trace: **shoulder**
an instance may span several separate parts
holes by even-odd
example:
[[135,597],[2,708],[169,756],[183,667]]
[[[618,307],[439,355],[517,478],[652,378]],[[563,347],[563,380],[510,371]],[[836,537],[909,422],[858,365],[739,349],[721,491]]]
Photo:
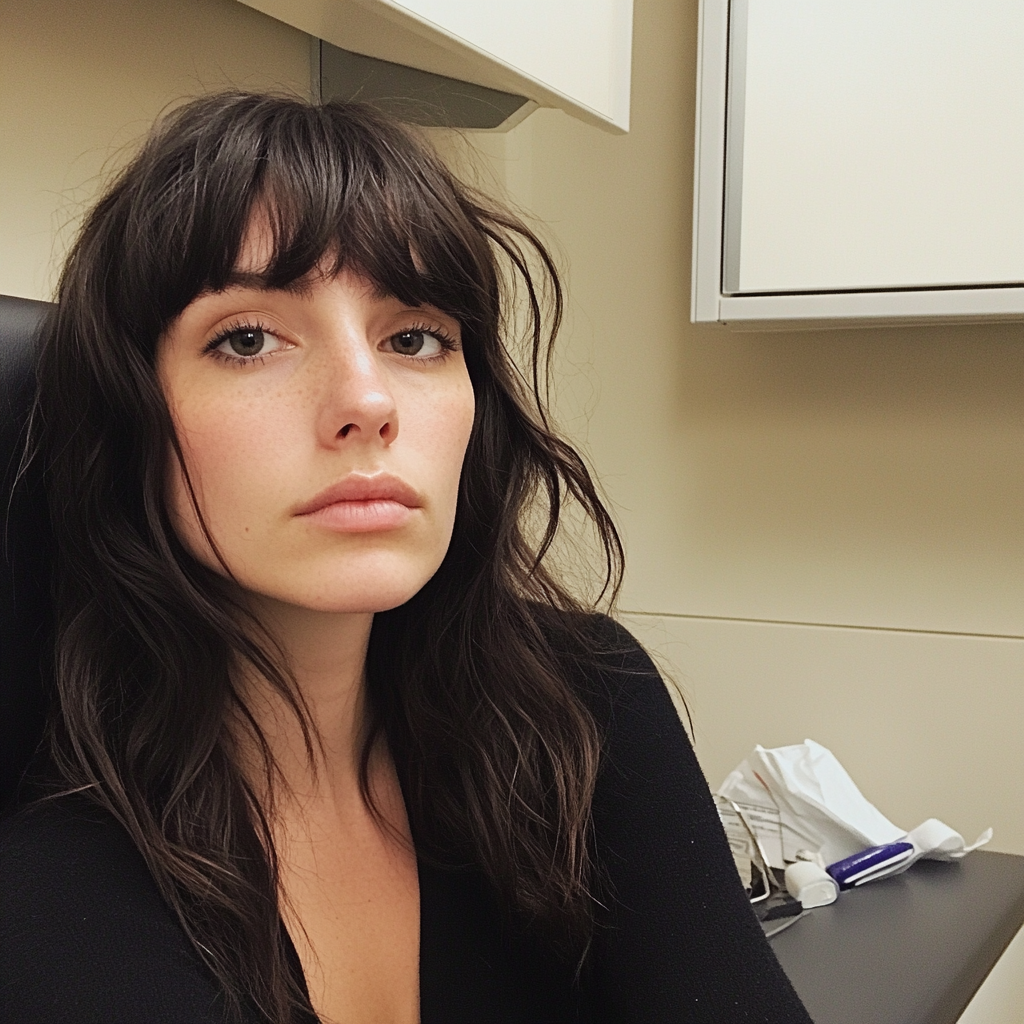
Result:
[[142,857],[127,834],[110,815],[83,798],[71,796],[38,802],[0,824],[0,875],[4,896],[0,910],[0,962],[3,966],[0,1016],[11,1020],[58,1021],[91,1020],[167,1022],[216,1020],[217,990],[195,956],[183,931],[161,898]]
[[[622,625],[606,615],[570,616],[547,613],[545,631],[578,696],[595,719],[601,739],[601,762],[594,799],[595,820],[600,820],[608,808],[657,811],[668,799],[704,823],[720,829],[708,787],[669,687],[642,644]],[[632,815],[616,816],[622,820],[632,819]]]
[[638,728],[647,736],[651,729],[666,729],[674,735],[683,730],[665,681],[646,650],[624,626],[609,616],[600,614],[573,615],[544,610],[541,621],[549,642],[573,683],[577,693],[588,707],[604,734],[623,734]]
[[769,947],[742,888],[710,790],[667,687],[648,654],[623,626],[604,616],[587,620],[590,650],[579,657],[576,678],[602,732],[601,762],[593,798],[594,846],[603,893],[592,954],[596,1003],[603,1007],[603,1019],[658,1021],[750,1021],[811,1024]]

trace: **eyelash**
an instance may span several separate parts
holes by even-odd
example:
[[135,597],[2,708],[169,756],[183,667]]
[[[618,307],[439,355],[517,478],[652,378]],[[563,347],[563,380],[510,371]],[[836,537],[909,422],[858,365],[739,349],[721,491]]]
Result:
[[249,366],[256,362],[263,364],[268,356],[260,354],[249,356],[229,355],[218,350],[219,346],[233,334],[240,331],[257,331],[269,334],[274,334],[261,320],[251,321],[246,320],[231,323],[222,330],[205,346],[204,353],[229,364],[237,366]]
[[[228,363],[238,366],[247,366],[257,362],[264,363],[267,357],[261,354],[250,356],[229,355],[218,350],[220,345],[233,334],[240,331],[258,331],[270,334],[274,333],[261,321],[240,321],[229,324],[205,345],[204,353]],[[418,322],[390,336],[386,340],[399,335],[420,332],[429,334],[437,339],[442,351],[434,356],[418,359],[414,356],[404,356],[403,358],[427,363],[445,359],[449,353],[457,350],[460,343],[441,327],[427,322]]]
[[443,360],[452,352],[458,350],[459,344],[451,335],[438,325],[425,322],[419,322],[393,334],[388,339],[404,334],[422,332],[433,336],[440,343],[441,351],[437,355],[418,359],[414,356],[405,356],[404,358],[426,363]]

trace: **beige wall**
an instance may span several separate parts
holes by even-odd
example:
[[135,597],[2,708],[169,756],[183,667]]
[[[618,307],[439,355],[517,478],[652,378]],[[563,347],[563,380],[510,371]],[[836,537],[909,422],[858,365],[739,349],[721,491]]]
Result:
[[309,37],[230,0],[5,0],[0,8],[0,292],[34,298],[49,297],[54,283],[54,270],[84,208],[106,174],[116,166],[161,110],[181,98],[228,86],[278,89],[309,95]]
[[[609,137],[551,111],[538,111],[506,137],[477,138],[494,174],[520,204],[540,219],[567,266],[572,298],[560,413],[564,424],[584,443],[618,514],[630,557],[621,617],[660,657],[690,702],[699,757],[713,786],[757,743],[772,746],[813,738],[832,748],[873,803],[906,829],[937,815],[972,838],[992,824],[995,850],[1024,852],[1024,325],[743,334],[688,323],[697,0],[636,0],[632,126],[628,137]],[[964,1021],[1011,1024],[1024,1009],[1024,947],[1019,936],[964,1015]]]
[[753,746],[816,740],[833,748],[880,809],[908,828],[933,814],[972,835],[991,823],[997,849],[1024,853],[1024,401],[1024,325],[742,334],[688,323],[697,1],[641,0],[636,4],[632,126],[627,137],[608,136],[553,111],[538,111],[506,136],[476,137],[512,197],[540,219],[567,266],[573,304],[566,340],[563,422],[585,445],[617,512],[628,545],[629,571],[621,603],[629,624],[661,653],[690,700],[701,760],[713,785]]

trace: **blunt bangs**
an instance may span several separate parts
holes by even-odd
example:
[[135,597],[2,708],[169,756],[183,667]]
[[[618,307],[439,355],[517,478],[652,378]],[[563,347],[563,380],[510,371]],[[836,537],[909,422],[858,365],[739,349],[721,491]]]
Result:
[[498,280],[485,229],[472,214],[473,206],[438,158],[408,131],[365,105],[329,104],[317,108],[296,100],[243,94],[224,94],[194,101],[171,113],[143,150],[132,172],[113,189],[108,201],[121,206],[119,250],[109,261],[115,277],[107,286],[108,311],[151,356],[158,336],[202,291],[223,291],[232,281],[250,227],[259,216],[267,218],[273,245],[268,263],[255,274],[267,289],[287,289],[312,274],[356,270],[382,291],[412,305],[431,304],[459,320],[470,346],[484,325],[497,323]]

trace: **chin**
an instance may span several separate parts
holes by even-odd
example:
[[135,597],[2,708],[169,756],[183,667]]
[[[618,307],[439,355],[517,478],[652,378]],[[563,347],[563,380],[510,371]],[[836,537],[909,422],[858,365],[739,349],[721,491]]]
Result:
[[443,557],[442,553],[435,559],[390,557],[352,560],[348,559],[341,564],[312,566],[277,574],[277,579],[246,579],[241,581],[246,590],[292,606],[320,613],[359,614],[383,612],[402,605],[418,593],[435,573]]
[[410,600],[425,585],[421,584],[411,588],[389,587],[368,587],[364,590],[354,593],[350,590],[340,594],[318,594],[305,601],[292,602],[313,611],[332,614],[374,614],[391,610]]

